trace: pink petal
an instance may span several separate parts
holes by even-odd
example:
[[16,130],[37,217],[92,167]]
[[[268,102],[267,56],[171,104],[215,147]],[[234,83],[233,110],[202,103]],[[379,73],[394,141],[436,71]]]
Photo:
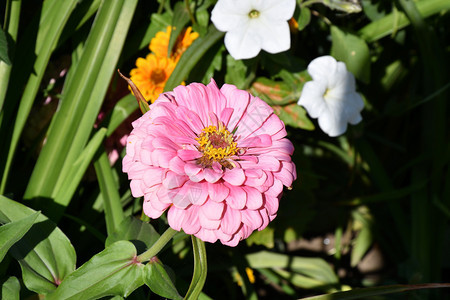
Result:
[[177,208],[173,206],[171,206],[169,210],[167,215],[169,226],[174,229],[178,231],[181,231],[182,226],[186,213],[186,211],[182,209]]
[[233,185],[238,186],[243,184],[245,180],[245,175],[243,170],[239,168],[235,168],[230,170],[228,168],[224,173],[224,174],[222,178],[227,182]]
[[199,151],[195,150],[191,150],[183,149],[182,150],[178,150],[177,154],[182,160],[187,161],[193,160],[201,157],[202,155]]
[[230,194],[226,200],[227,204],[234,209],[242,209],[245,207],[247,200],[247,195],[244,190],[244,189],[240,187],[230,186]]
[[217,241],[217,238],[215,234],[216,230],[210,230],[201,228],[195,235],[195,236],[199,238],[203,241],[213,243]]
[[248,210],[243,210],[241,213],[242,219],[242,223],[246,225],[253,230],[258,229],[263,224],[263,220],[259,211],[247,209]]
[[203,170],[204,179],[209,182],[212,183],[214,183],[218,181],[222,176],[222,172],[220,169],[220,172],[216,172],[215,170],[207,168]]
[[223,219],[222,217],[221,229],[224,233],[232,235],[233,234],[238,230],[241,225],[241,213],[237,210],[227,207],[224,214]]
[[173,172],[169,171],[166,175],[162,183],[165,188],[168,189],[178,188],[184,185],[184,184],[188,179],[188,177],[187,176],[179,175]]
[[244,187],[244,189],[247,195],[247,198],[246,207],[251,210],[255,210],[261,208],[261,207],[263,204],[263,200],[262,193],[261,193],[257,190],[251,187]]
[[224,200],[229,195],[230,191],[231,190],[222,183],[218,183],[210,184],[212,183],[208,184],[208,192],[210,197],[213,201],[220,202]]

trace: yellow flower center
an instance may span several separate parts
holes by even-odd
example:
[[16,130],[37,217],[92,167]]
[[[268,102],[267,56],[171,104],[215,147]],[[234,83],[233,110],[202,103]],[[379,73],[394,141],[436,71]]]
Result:
[[260,12],[256,10],[253,10],[248,13],[250,14],[248,14],[251,19],[253,19],[259,17],[260,13]]
[[232,168],[234,166],[228,161],[225,159],[236,154],[238,150],[237,144],[234,140],[233,134],[228,131],[222,124],[219,124],[219,129],[215,126],[209,126],[203,129],[200,135],[195,139],[198,141],[199,145],[198,149],[203,153],[203,156],[197,161],[202,165],[206,167],[210,167],[214,161],[218,162],[223,166],[228,168]]
[[151,81],[155,84],[158,84],[164,82],[166,79],[166,74],[165,70],[161,69],[158,68],[158,69],[153,70],[150,77]]

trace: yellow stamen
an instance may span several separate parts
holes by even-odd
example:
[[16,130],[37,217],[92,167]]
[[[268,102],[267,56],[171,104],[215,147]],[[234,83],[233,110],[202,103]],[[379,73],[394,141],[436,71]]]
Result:
[[203,153],[203,160],[212,160],[216,161],[220,163],[225,159],[236,154],[238,149],[237,144],[234,140],[233,134],[228,131],[223,124],[219,124],[219,129],[215,126],[209,126],[203,129],[200,135],[195,139],[198,141],[199,145],[198,149]]

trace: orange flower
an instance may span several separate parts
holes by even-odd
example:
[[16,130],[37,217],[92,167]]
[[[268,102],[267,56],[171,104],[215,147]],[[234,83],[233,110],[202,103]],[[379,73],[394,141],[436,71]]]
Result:
[[148,54],[145,59],[139,57],[136,61],[136,67],[130,71],[130,78],[142,93],[146,100],[153,103],[163,91],[165,85],[176,65],[176,61],[170,58],[164,57],[159,57],[153,54]]
[[[195,32],[192,32],[192,28],[189,27],[180,33],[176,41],[170,56],[171,57],[178,61],[182,54],[193,42],[193,41],[199,37],[199,34]],[[159,56],[163,56],[167,57],[170,37],[172,31],[172,27],[168,26],[165,31],[159,31],[151,41],[149,48],[155,55]]]

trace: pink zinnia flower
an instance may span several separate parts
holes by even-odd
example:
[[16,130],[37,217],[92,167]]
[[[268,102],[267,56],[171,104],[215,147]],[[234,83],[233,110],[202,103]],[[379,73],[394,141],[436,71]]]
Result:
[[285,138],[286,132],[283,122],[275,115],[272,108],[260,99],[232,85],[225,84],[220,90],[213,80],[207,86],[197,83],[175,88],[173,92],[164,93],[150,106],[151,110],[132,123],[133,129],[128,139],[126,149],[127,153],[123,161],[123,169],[131,180],[131,190],[134,197],[144,197],[143,207],[145,214],[152,218],[158,218],[168,208],[168,223],[173,229],[194,235],[204,241],[213,243],[219,240],[225,245],[236,246],[240,240],[247,238],[255,229],[262,230],[275,218],[283,189],[283,185],[289,187],[296,178],[295,166],[291,159],[294,148],[291,142]]

